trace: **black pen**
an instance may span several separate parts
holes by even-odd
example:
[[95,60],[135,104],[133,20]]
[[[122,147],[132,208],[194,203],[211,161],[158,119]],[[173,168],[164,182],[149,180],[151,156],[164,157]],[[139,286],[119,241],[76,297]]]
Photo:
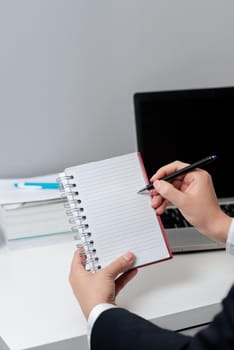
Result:
[[[179,170],[174,173],[168,175],[160,179],[161,180],[168,181],[177,177],[178,176],[188,172],[196,168],[201,167],[202,167],[215,160],[217,157],[216,155],[212,155],[204,158],[198,161],[183,168]],[[141,193],[147,190],[155,189],[152,183],[151,183],[139,191],[137,192],[140,193]]]

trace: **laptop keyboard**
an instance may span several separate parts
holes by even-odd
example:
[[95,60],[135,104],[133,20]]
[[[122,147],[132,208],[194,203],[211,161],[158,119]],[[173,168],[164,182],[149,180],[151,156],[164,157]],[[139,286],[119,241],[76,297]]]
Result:
[[[172,228],[191,227],[193,226],[183,217],[183,216],[177,208],[169,208],[165,210],[165,212],[161,215],[161,219],[165,228],[167,229]],[[223,211],[228,215],[232,217],[234,217],[234,204],[221,204],[220,206]]]
[[220,206],[223,211],[228,215],[232,217],[234,217],[234,204],[221,204]]
[[190,226],[191,227],[190,223],[186,220],[177,208],[169,208],[168,210],[167,208],[161,216],[161,219],[165,228],[167,229],[172,228],[186,227]]

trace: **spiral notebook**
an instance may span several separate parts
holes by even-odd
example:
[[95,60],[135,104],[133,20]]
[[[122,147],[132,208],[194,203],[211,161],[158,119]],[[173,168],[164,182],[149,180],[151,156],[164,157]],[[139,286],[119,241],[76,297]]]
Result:
[[136,152],[103,160],[66,168],[57,180],[61,183],[62,194],[67,200],[65,205],[67,216],[76,241],[83,246],[87,257],[86,266],[87,270],[96,271],[105,266],[127,251],[131,251],[136,255],[135,266],[139,267],[172,258],[171,250],[160,218],[151,207],[150,194],[141,195],[137,193],[148,182],[140,154]]

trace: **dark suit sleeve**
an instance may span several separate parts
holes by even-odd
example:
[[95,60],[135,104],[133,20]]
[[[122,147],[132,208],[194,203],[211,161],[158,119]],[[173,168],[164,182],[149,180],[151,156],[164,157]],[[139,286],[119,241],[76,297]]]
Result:
[[91,335],[91,350],[166,350],[170,349],[177,350],[206,350],[210,349],[229,350],[234,349],[234,285],[228,295],[222,302],[223,307],[222,311],[218,314],[207,328],[199,332],[193,337],[189,337],[169,330],[163,329],[144,319],[124,309],[118,308],[113,308],[103,312],[98,318],[95,323]]

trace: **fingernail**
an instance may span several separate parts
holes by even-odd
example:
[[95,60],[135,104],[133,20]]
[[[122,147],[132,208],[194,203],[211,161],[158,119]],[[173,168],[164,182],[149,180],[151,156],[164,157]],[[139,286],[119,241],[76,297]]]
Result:
[[154,182],[154,186],[157,191],[161,190],[160,189],[160,182],[161,181],[157,180]]
[[129,262],[133,260],[134,258],[134,257],[133,253],[129,252],[128,252],[124,254],[123,257],[127,262]]

